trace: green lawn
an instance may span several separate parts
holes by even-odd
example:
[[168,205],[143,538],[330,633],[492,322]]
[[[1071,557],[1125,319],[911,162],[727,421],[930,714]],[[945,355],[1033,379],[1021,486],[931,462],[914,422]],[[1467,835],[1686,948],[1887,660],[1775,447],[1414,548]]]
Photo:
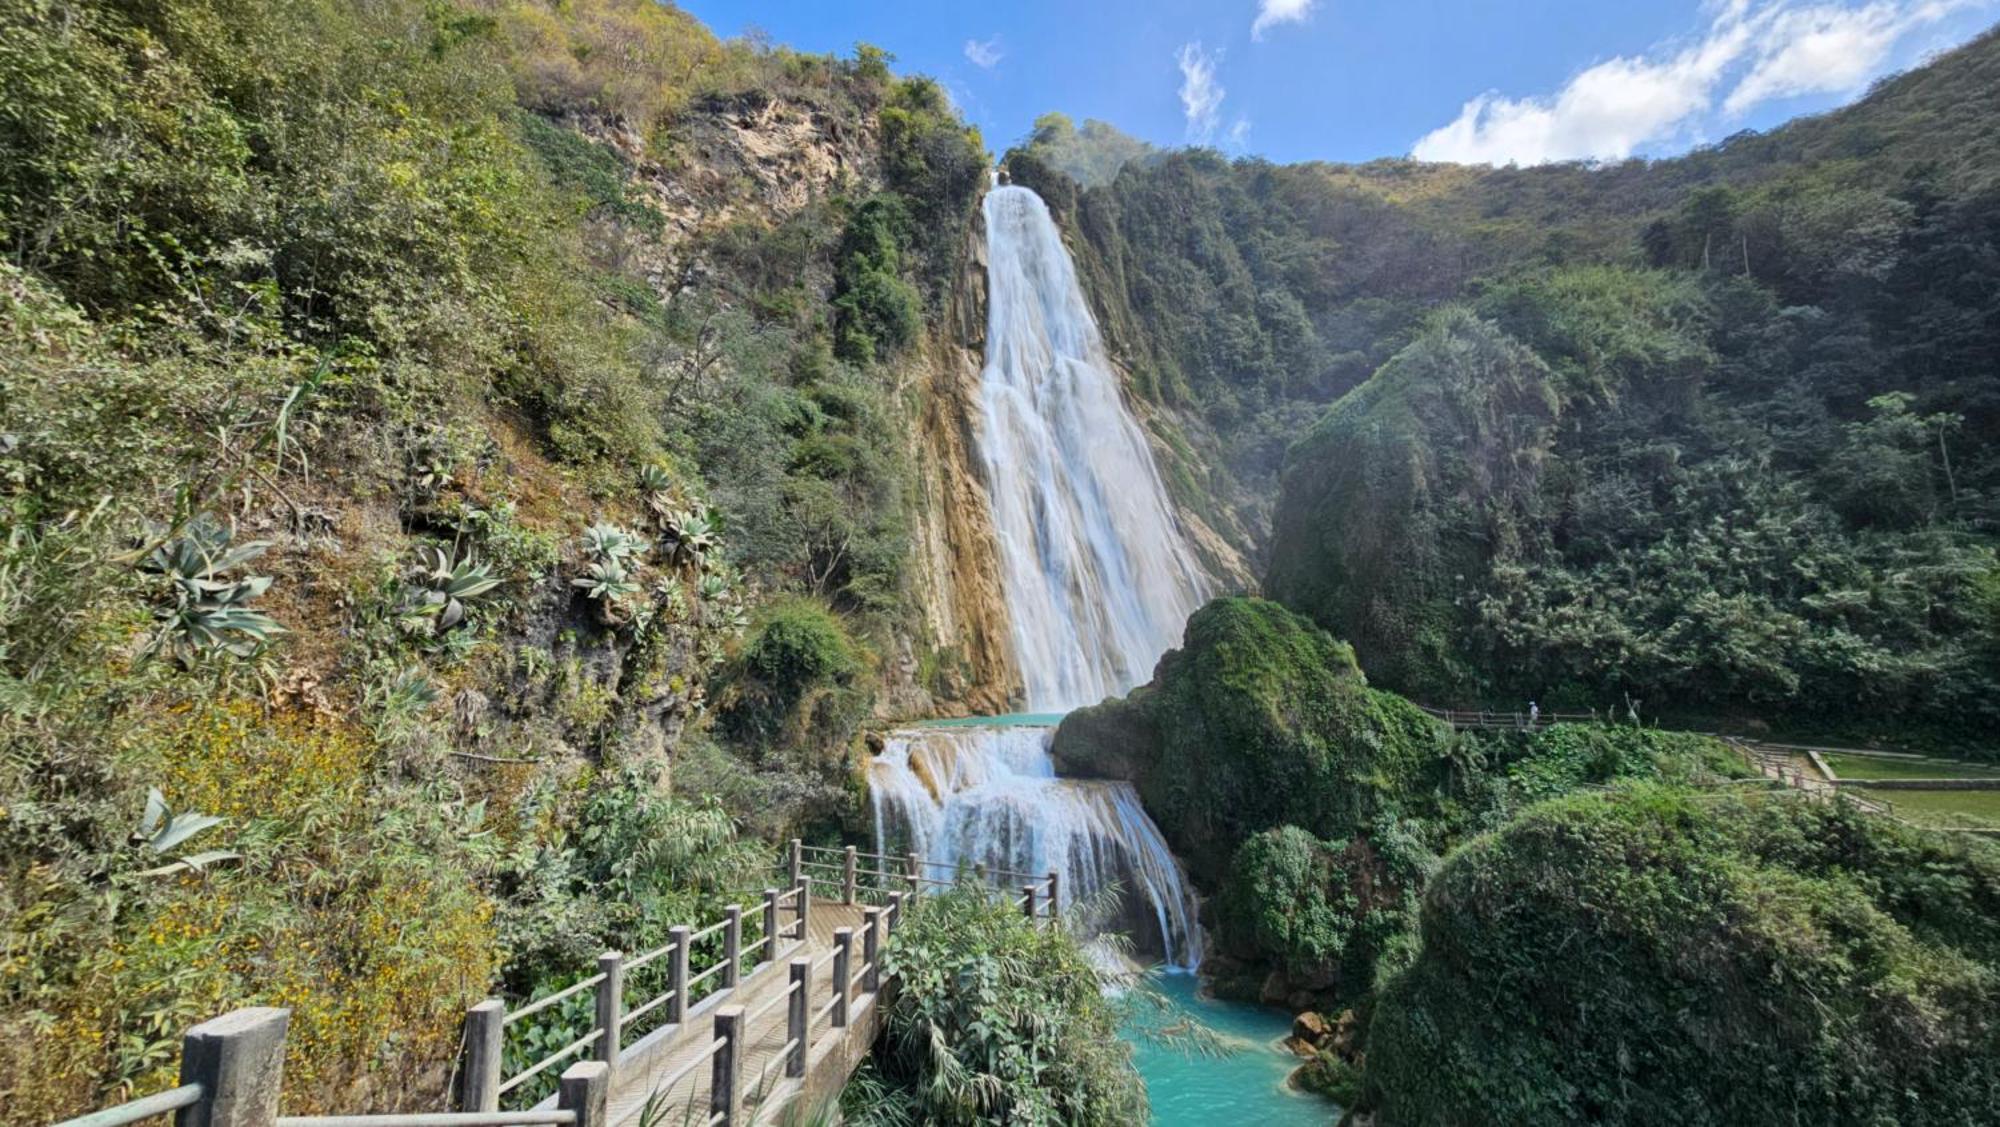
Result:
[[1890,802],[1895,814],[1914,824],[1935,827],[2000,827],[2000,791],[1902,791],[1869,790],[1867,796]]
[[1881,779],[1885,780],[1918,779],[2000,778],[2000,769],[1953,760],[1931,759],[1908,759],[1822,752],[1821,757],[1841,779]]

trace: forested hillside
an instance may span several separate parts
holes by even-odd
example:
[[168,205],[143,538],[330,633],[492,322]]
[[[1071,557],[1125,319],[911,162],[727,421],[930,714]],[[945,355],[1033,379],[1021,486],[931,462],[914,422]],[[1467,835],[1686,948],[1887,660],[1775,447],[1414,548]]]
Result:
[[183,1030],[234,1005],[292,1006],[287,1111],[437,1106],[464,1005],[497,989],[519,996],[570,980],[604,948],[655,945],[667,921],[764,881],[769,849],[738,832],[833,834],[857,815],[847,761],[858,726],[888,699],[965,688],[956,658],[924,651],[912,581],[911,409],[900,368],[943,306],[987,156],[932,83],[897,79],[873,48],[841,60],[721,41],[674,8],[644,0],[449,3],[222,0],[0,3],[0,458],[7,501],[0,594],[0,1102],[8,1122],[43,1122],[170,1083]]
[[1992,90],[2000,78],[2000,36],[1992,34],[1922,70],[1885,83],[1857,106],[1665,162],[1488,170],[1387,161],[1361,166],[1279,166],[1196,151],[1133,160],[1103,187],[1080,188],[1055,166],[1076,163],[1076,134],[1054,129],[1009,155],[1009,169],[1065,214],[1105,323],[1143,394],[1175,409],[1229,473],[1210,487],[1253,516],[1269,512],[1267,591],[1350,641],[1377,683],[1435,703],[1522,702],[1779,724],[1816,723],[1884,737],[1921,728],[1989,731],[2000,716],[2000,577],[1993,550],[2000,520],[2000,196]]

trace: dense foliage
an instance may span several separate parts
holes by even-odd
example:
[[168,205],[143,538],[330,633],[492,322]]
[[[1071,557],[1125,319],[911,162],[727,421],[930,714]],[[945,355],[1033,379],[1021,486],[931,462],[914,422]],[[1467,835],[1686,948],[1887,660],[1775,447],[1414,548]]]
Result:
[[987,1123],[1105,1125],[1138,1123],[1146,1120],[1146,1093],[1131,1065],[1131,1046],[1118,1039],[1116,1013],[1105,993],[1105,981],[1077,938],[1064,927],[1039,926],[980,884],[966,884],[916,900],[883,954],[885,971],[897,977],[898,989],[889,1000],[877,1063],[883,1090],[856,1089],[847,1111],[858,1123],[971,1125]]
[[1371,1024],[1366,1072],[1369,1100],[1385,1121],[1399,1124],[1714,1123],[1770,1122],[1952,1124],[1982,1121],[2000,1097],[2000,1046],[1991,1017],[2000,970],[2000,856],[1980,841],[1951,843],[1840,807],[1646,788],[1547,802],[1451,858],[1424,895],[1421,954],[1384,989]]
[[[518,999],[575,981],[600,950],[648,948],[662,928],[762,885],[771,851],[738,832],[829,832],[856,812],[845,756],[876,691],[872,654],[909,627],[905,406],[896,397],[895,358],[935,302],[985,162],[934,86],[891,75],[878,51],[847,60],[720,41],[673,6],[651,0],[10,0],[0,4],[0,1104],[6,1117],[41,1123],[171,1083],[180,1034],[240,1004],[288,1004],[287,1112],[436,1107],[464,1005],[495,991]],[[875,214],[918,216],[853,254],[890,302],[861,305],[881,347],[840,354],[844,247],[855,252]],[[516,1061],[569,1041],[584,1015],[559,1006],[509,1030]],[[758,162],[734,124],[748,113],[799,124]],[[746,722],[711,725],[710,692],[741,708]],[[841,171],[802,194],[782,176]]]
[[1438,704],[1528,700],[1602,709],[1631,697],[1649,714],[1748,717],[1864,732],[1990,728],[2000,690],[1995,573],[2000,282],[1991,102],[2000,38],[1991,34],[1841,111],[1667,161],[1482,170],[1399,161],[1281,166],[1198,151],[1120,161],[1115,177],[1082,188],[1061,170],[1076,164],[1074,134],[1055,122],[1008,158],[1017,179],[1041,190],[1069,228],[1108,337],[1146,396],[1170,408],[1188,438],[1169,461],[1227,469],[1223,479],[1167,477],[1185,502],[1220,495],[1251,517],[1283,473],[1266,591],[1352,642],[1376,683]]
[[1184,646],[1162,658],[1155,680],[1128,697],[1071,715],[1058,731],[1053,751],[1065,771],[1133,778],[1149,813],[1200,884],[1216,888],[1240,842],[1254,832],[1290,823],[1322,837],[1344,837],[1420,793],[1418,780],[1443,768],[1446,729],[1401,699],[1368,689],[1347,646],[1279,605],[1256,599],[1221,599],[1199,610],[1188,622]]

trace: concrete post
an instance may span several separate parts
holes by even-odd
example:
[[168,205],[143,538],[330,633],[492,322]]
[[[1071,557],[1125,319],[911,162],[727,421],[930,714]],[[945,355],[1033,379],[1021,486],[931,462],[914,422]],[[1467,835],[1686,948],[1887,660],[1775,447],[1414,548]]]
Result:
[[924,875],[921,863],[917,853],[912,851],[906,854],[906,869],[912,895],[920,895],[923,887],[922,879]]
[[772,961],[778,957],[780,944],[779,925],[779,909],[778,898],[780,894],[777,889],[765,889],[763,907],[763,932],[765,939],[762,961]]
[[789,872],[789,879],[791,887],[797,888],[803,878],[803,855],[802,840],[795,838],[790,841],[788,862]]
[[851,845],[846,847],[844,855],[843,882],[843,903],[847,905],[855,905],[857,897],[857,848]]
[[833,1007],[831,1013],[831,1022],[834,1028],[845,1028],[848,1024],[852,966],[853,928],[843,927],[834,932],[835,947],[832,967],[833,985]]
[[739,984],[741,976],[741,906],[732,904],[725,908],[724,946],[725,967],[722,973],[724,989],[733,989]]
[[740,1006],[727,1006],[717,1010],[714,1016],[714,1034],[716,1041],[722,1043],[714,1054],[711,1082],[711,1119],[719,1114],[724,1127],[734,1124],[740,1103],[741,1067],[748,1048],[743,1043],[745,1009]]
[[598,963],[599,973],[605,976],[595,989],[595,1025],[600,1035],[594,1046],[594,1059],[605,1064],[610,1072],[615,1072],[620,1051],[623,1010],[623,954],[613,951],[601,954]]
[[791,960],[789,966],[791,991],[788,1000],[787,1041],[796,1043],[786,1058],[785,1076],[795,1078],[804,1076],[807,1058],[808,1034],[810,959],[801,957]]
[[183,1038],[180,1085],[199,1084],[205,1089],[203,1099],[176,1113],[176,1127],[273,1127],[278,1116],[289,1009],[252,1007],[239,1009],[192,1027]]
[[1048,890],[1049,912],[1051,920],[1059,919],[1061,910],[1060,891],[1060,876],[1058,872],[1052,870],[1048,876]]
[[863,991],[872,994],[878,990],[880,973],[879,962],[882,935],[881,926],[881,909],[874,907],[864,909],[864,958]]
[[1026,885],[1022,887],[1023,897],[1023,905],[1026,916],[1031,923],[1037,919],[1037,897],[1035,885]]
[[666,1003],[666,1021],[671,1024],[678,1024],[684,1021],[688,1010],[690,943],[691,929],[684,925],[676,925],[669,930],[672,948],[668,956],[668,990],[672,999]]
[[890,894],[890,901],[885,919],[885,935],[894,935],[901,926],[903,908],[905,900],[905,893],[898,891]]
[[464,1024],[458,1087],[455,1096],[455,1110],[463,1112],[497,1111],[502,1068],[505,1003],[498,999],[486,999],[468,1009]]
[[580,1061],[573,1064],[560,1075],[558,1090],[558,1109],[573,1111],[576,1115],[575,1127],[608,1127],[611,1083],[611,1066],[603,1061]]

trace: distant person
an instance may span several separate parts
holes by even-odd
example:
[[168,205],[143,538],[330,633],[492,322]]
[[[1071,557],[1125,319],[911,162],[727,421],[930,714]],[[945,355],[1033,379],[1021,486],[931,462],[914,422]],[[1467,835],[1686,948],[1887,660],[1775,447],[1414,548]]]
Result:
[[1539,708],[1537,703],[1531,700],[1528,713],[1528,721],[1531,728],[1537,725],[1539,718]]

